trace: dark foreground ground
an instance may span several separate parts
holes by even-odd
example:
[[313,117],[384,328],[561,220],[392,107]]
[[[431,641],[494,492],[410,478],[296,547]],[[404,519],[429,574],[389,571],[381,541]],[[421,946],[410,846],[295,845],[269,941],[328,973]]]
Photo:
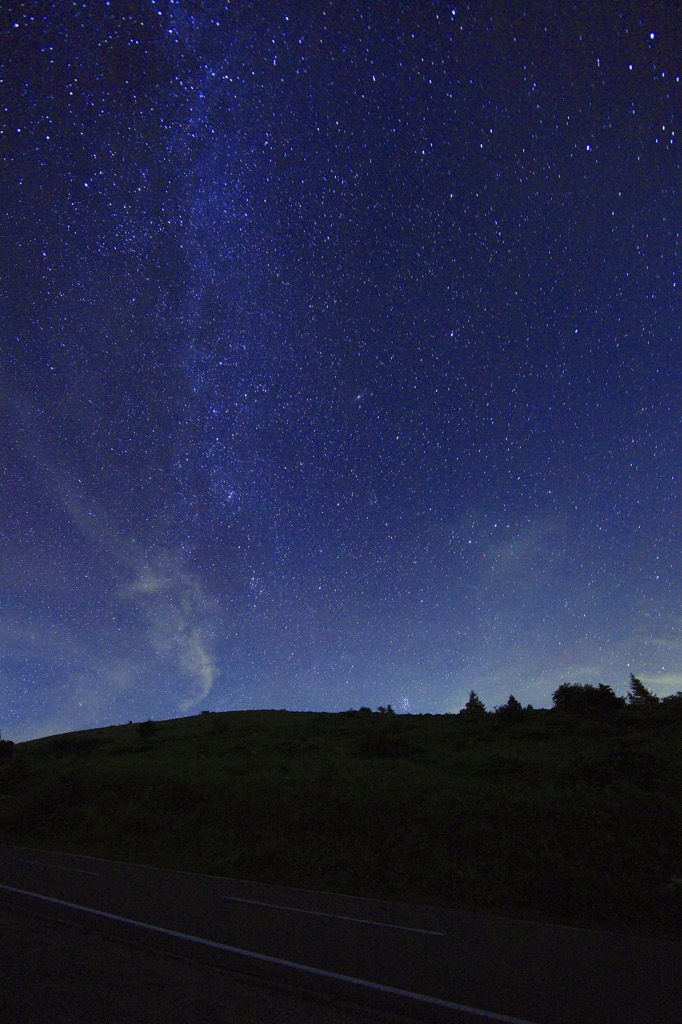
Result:
[[648,707],[623,706],[610,713],[584,715],[543,709],[522,709],[515,715],[402,715],[361,710],[332,714],[277,711],[206,713],[183,719],[115,726],[7,745],[0,759],[0,843],[281,885],[450,908],[680,941],[682,932],[682,697]]
[[125,943],[84,927],[71,926],[43,916],[0,908],[0,1018],[13,1024],[189,1024],[357,1024],[370,1024],[401,1020],[297,990],[272,986],[220,969],[161,953],[141,944]]

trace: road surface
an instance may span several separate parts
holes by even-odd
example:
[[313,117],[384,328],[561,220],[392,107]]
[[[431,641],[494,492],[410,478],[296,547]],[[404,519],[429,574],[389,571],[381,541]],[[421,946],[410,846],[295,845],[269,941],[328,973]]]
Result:
[[[0,845],[0,912],[39,915],[47,929],[46,918],[103,935],[119,944],[133,943],[162,955],[179,957],[208,972],[220,969],[367,1007],[425,1021],[482,1024],[504,1021],[525,1024],[677,1024],[682,1021],[682,944],[501,918],[452,910],[393,903],[154,868],[65,854]],[[3,940],[3,971],[12,963],[6,946]]]

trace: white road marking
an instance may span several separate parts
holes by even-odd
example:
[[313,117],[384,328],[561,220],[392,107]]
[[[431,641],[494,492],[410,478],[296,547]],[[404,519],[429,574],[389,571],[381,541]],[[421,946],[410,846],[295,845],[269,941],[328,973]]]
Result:
[[99,872],[80,869],[48,862],[37,861],[17,858],[17,862],[53,868],[91,875],[99,875]]
[[282,966],[366,988],[470,1014],[486,1020],[501,1022],[501,1024],[535,1024],[526,1020],[460,1004],[439,998],[402,989],[290,961],[276,957],[176,931],[52,897],[1,884],[0,889],[35,898],[55,904],[166,935],[265,962]]
[[325,917],[370,925],[380,927],[401,930],[423,934],[444,937],[447,933],[388,923],[380,922],[368,919],[361,919],[349,916],[314,911],[283,905],[273,904],[265,902],[223,895],[219,897],[224,900],[295,912],[308,915]]

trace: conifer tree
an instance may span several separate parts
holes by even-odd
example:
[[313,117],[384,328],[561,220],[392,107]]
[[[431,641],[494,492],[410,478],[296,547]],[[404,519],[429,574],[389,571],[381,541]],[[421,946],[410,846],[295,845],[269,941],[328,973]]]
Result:
[[651,705],[659,703],[659,698],[653,693],[645,687],[641,680],[636,677],[631,672],[630,679],[630,687],[627,698],[629,704],[640,706]]
[[506,704],[500,706],[495,709],[495,713],[503,718],[513,720],[522,718],[524,712],[523,707],[519,701],[511,694]]
[[469,698],[465,706],[460,713],[461,714],[469,716],[478,716],[486,714],[486,707],[473,689],[470,693]]

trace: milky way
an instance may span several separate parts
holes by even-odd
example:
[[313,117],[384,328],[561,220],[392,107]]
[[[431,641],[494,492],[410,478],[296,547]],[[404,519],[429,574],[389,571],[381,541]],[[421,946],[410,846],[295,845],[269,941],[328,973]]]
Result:
[[632,670],[661,696],[682,689],[681,535],[680,136],[682,26],[676,4],[552,6],[546,3],[402,4],[96,2],[3,4],[0,25],[3,190],[0,331],[0,582],[0,730],[11,738],[198,711],[269,707],[329,711],[391,703],[397,711],[456,712],[474,688],[490,709],[509,698],[546,707],[560,682],[604,682],[624,693]]

